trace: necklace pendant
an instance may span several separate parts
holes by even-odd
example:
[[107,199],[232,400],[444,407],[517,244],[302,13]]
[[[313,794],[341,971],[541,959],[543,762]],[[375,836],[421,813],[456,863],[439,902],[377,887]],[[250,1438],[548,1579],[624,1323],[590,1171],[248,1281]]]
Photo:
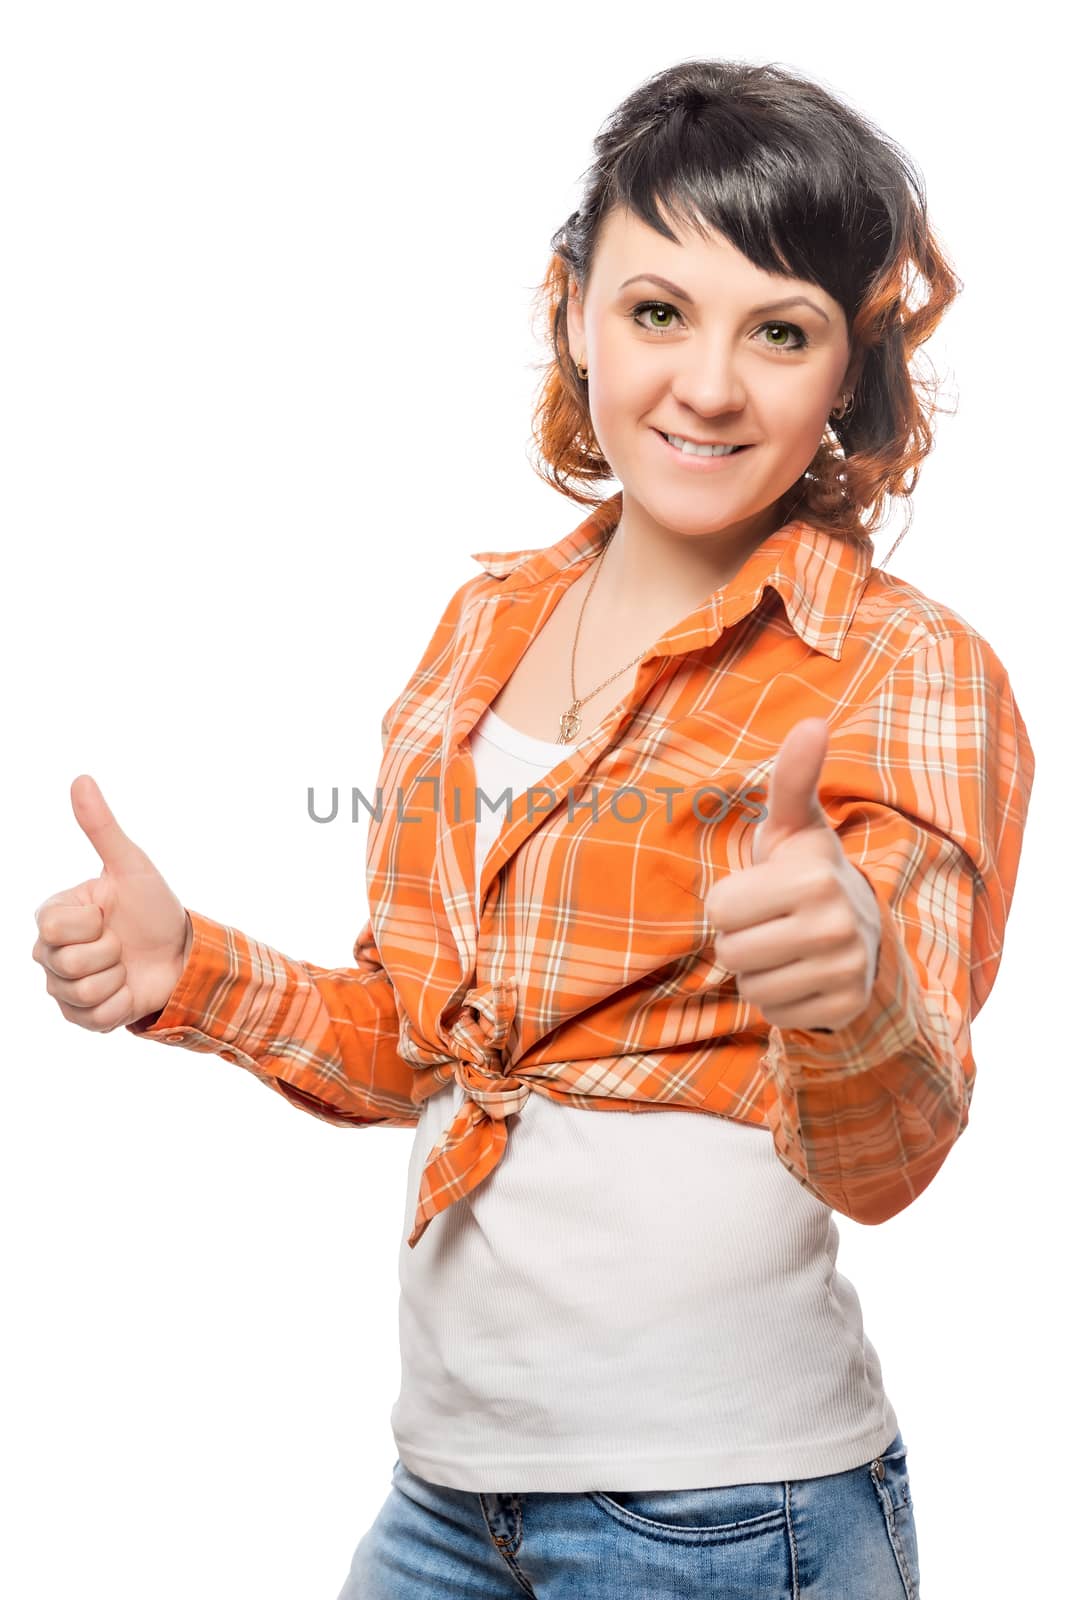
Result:
[[561,743],[571,742],[578,733],[581,726],[581,719],[578,714],[579,701],[575,701],[569,709],[560,716],[560,733],[556,742]]

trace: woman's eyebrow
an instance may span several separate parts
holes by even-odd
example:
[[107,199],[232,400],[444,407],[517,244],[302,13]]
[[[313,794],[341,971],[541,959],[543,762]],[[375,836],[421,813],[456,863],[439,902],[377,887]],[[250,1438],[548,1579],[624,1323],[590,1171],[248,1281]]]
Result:
[[[618,293],[631,284],[640,281],[646,281],[656,284],[687,304],[694,305],[693,300],[683,289],[664,278],[657,275],[642,273],[627,279],[619,287]],[[751,308],[753,314],[775,311],[799,304],[807,305],[826,321],[830,320],[824,311],[810,299],[802,295],[796,295]]]

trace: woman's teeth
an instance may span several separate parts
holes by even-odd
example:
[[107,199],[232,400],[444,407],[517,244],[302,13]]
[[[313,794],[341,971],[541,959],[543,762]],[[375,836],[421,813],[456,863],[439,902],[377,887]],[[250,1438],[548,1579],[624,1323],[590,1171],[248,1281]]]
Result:
[[733,453],[743,447],[735,445],[699,445],[678,436],[664,434],[665,438],[673,445],[685,453],[695,454],[705,456],[721,456]]

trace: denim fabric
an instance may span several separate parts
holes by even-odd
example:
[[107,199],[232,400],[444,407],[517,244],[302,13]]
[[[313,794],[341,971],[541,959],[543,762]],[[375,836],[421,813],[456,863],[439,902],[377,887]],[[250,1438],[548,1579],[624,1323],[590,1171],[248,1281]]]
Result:
[[519,1594],[544,1600],[581,1596],[586,1600],[768,1600],[919,1600],[918,1548],[904,1444],[900,1432],[879,1458],[847,1471],[808,1479],[673,1491],[478,1493],[433,1484],[395,1463],[391,1489],[378,1516],[357,1547],[339,1600],[512,1600]]

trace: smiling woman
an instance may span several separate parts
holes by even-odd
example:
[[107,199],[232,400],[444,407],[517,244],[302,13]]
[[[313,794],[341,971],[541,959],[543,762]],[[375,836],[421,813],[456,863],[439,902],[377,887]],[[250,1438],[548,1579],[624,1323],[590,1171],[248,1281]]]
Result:
[[[382,755],[367,832],[367,917],[345,968],[298,959],[183,904],[86,775],[70,786],[74,816],[98,858],[96,874],[40,903],[33,956],[68,1022],[216,1057],[333,1128],[413,1130],[399,1259],[400,1390],[390,1418],[398,1455],[388,1498],[355,1552],[344,1600],[423,1600],[445,1593],[606,1600],[743,1595],[769,1600],[919,1600],[919,1560],[905,1439],[853,1286],[838,1270],[835,1213],[874,1227],[923,1197],[967,1126],[976,1073],[971,1028],[1000,964],[1036,763],[1004,664],[959,613],[874,563],[869,524],[913,491],[907,478],[931,447],[931,402],[909,364],[958,288],[929,231],[918,178],[891,142],[824,89],[777,68],[690,60],[635,89],[607,122],[582,204],[555,237],[545,307],[554,351],[536,413],[542,476],[593,512],[548,547],[471,552],[481,569],[456,589],[381,718]],[[295,1348],[318,1394],[379,1381],[346,1330],[326,1329]],[[407,581],[395,598],[396,627],[412,614]],[[623,490],[598,501],[592,487],[615,474]]]

